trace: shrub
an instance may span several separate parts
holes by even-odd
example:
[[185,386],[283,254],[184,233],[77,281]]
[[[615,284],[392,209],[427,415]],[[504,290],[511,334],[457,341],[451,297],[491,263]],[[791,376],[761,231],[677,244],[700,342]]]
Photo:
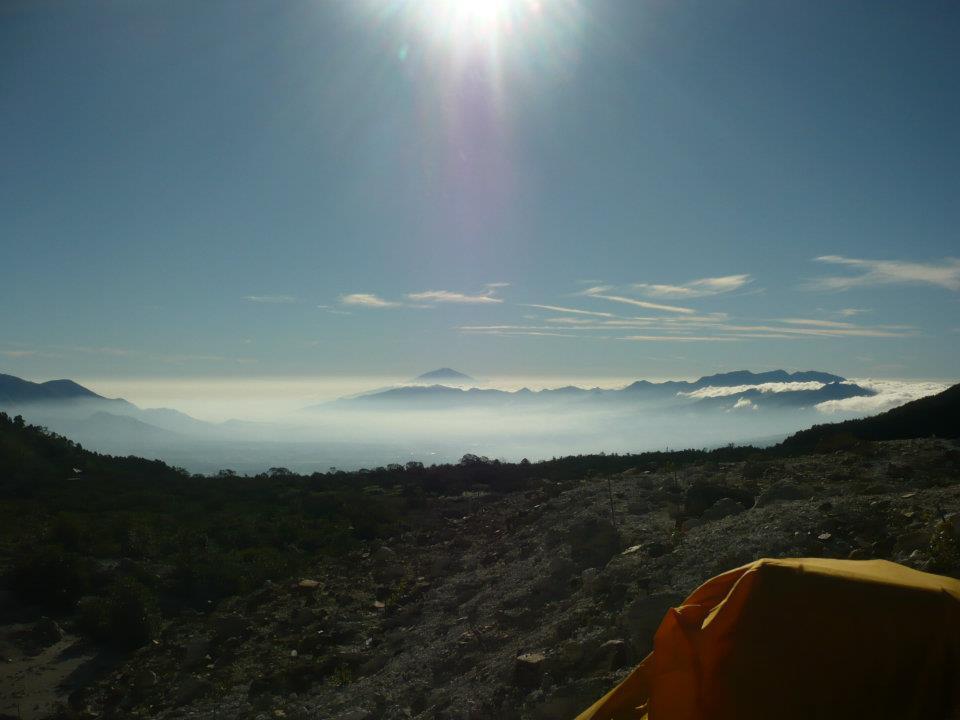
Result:
[[133,649],[149,642],[158,632],[160,619],[156,599],[151,591],[141,583],[129,577],[124,577],[112,584],[103,595],[85,598],[80,603],[78,615],[78,625],[82,631],[99,641],[121,649]]
[[939,523],[930,545],[931,563],[931,571],[956,576],[960,570],[960,534],[955,524],[948,520]]
[[73,552],[79,550],[84,538],[84,533],[80,522],[76,515],[69,513],[60,512],[54,519],[50,529],[50,537],[52,541],[61,545],[65,550]]
[[11,573],[12,584],[15,595],[24,603],[63,609],[73,607],[78,599],[88,591],[91,585],[92,569],[89,562],[82,559],[77,555],[58,548],[49,546],[39,548],[36,552],[25,553],[16,561]]

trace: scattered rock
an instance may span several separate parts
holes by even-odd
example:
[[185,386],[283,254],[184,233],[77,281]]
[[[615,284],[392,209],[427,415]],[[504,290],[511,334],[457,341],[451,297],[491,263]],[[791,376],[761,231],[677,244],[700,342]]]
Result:
[[519,687],[528,688],[538,687],[542,680],[544,669],[545,655],[538,652],[522,654],[516,658],[514,670],[514,684]]
[[[612,472],[612,488],[594,479],[570,479],[549,493],[526,493],[494,488],[487,497],[429,497],[411,513],[408,526],[418,528],[330,557],[318,554],[307,578],[265,588],[171,621],[157,643],[131,656],[123,670],[119,700],[103,682],[87,704],[103,716],[157,718],[235,717],[244,720],[268,720],[281,711],[287,718],[487,720],[503,718],[534,720],[574,717],[622,679],[626,670],[647,653],[666,613],[708,577],[759,557],[805,556],[895,559],[923,570],[941,559],[930,544],[934,524],[939,537],[960,536],[960,506],[952,467],[922,465],[909,485],[885,478],[894,490],[882,497],[862,497],[885,471],[889,456],[905,457],[909,447],[879,444],[876,458],[846,453],[788,458],[754,467],[755,480],[745,484],[740,463],[705,463],[648,475],[647,489]],[[759,506],[808,497],[805,502],[746,512],[767,487]],[[718,496],[687,491],[705,477]],[[611,488],[617,512],[617,528],[608,522]],[[702,506],[700,518],[686,515],[685,501]],[[722,494],[732,487],[748,494],[744,500]],[[678,519],[693,533],[673,536]],[[944,441],[922,441],[939,451]],[[714,522],[736,514],[736,521]]]

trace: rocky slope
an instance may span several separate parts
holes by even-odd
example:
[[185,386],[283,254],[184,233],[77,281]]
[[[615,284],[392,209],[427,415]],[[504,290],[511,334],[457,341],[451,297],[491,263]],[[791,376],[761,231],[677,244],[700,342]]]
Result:
[[[221,718],[456,719],[572,717],[621,678],[650,650],[652,636],[665,610],[714,574],[760,557],[809,556],[892,559],[915,567],[956,575],[960,570],[960,449],[954,441],[912,440],[859,444],[831,453],[647,471],[637,470],[561,483],[542,481],[536,489],[496,496],[480,486],[459,496],[435,499],[419,511],[416,530],[321,563],[295,582],[268,585],[248,596],[231,598],[206,613],[178,620],[106,678],[71,695],[61,717]],[[15,697],[28,672],[4,682],[7,699]]]

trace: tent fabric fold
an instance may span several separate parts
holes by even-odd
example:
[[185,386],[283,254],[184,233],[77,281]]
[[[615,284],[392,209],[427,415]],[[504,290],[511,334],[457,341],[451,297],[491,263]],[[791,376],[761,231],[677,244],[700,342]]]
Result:
[[762,559],[716,576],[695,590],[681,606],[668,611],[655,635],[653,651],[621,683],[578,716],[577,720],[806,720],[833,719],[960,720],[960,581],[918,571],[884,560],[857,561],[805,558],[797,559]]

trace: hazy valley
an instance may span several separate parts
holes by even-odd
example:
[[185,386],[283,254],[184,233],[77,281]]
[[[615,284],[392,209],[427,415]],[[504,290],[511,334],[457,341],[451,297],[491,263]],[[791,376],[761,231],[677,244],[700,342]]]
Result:
[[227,469],[254,474],[276,466],[307,473],[335,467],[347,470],[413,461],[436,463],[457,461],[465,452],[510,461],[542,459],[574,453],[629,452],[689,447],[713,447],[730,443],[773,444],[794,431],[818,422],[864,416],[946,388],[945,382],[861,383],[823,372],[745,371],[718,374],[693,381],[636,382],[613,386],[539,386],[502,389],[446,368],[399,383],[372,388],[318,404],[309,402],[311,383],[304,380],[301,403],[288,391],[283,404],[275,398],[259,396],[245,404],[242,383],[232,389],[233,409],[251,415],[216,421],[200,420],[171,407],[143,408],[125,400],[107,398],[71,381],[31,383],[9,375],[0,377],[0,409],[78,441],[87,448],[119,455],[135,454],[207,474]]

